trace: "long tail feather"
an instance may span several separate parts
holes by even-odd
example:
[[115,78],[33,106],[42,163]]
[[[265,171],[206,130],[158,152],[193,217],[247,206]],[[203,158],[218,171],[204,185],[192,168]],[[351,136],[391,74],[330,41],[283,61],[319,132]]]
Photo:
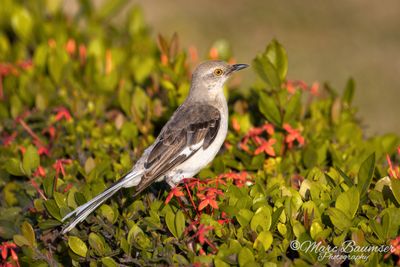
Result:
[[[66,233],[73,229],[76,225],[86,219],[86,217],[92,213],[95,209],[112,196],[128,183],[132,183],[133,180],[140,178],[141,174],[137,173],[131,172],[123,178],[100,194],[95,197],[86,203],[78,207],[73,211],[67,214],[62,220],[63,221],[71,217],[75,217],[62,229],[62,234]],[[140,181],[139,179],[137,183]]]

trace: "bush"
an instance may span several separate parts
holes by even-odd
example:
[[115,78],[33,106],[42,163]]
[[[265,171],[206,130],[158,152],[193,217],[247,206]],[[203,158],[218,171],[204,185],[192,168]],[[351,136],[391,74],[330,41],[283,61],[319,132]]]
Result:
[[[399,168],[391,161],[399,161],[395,151],[400,142],[398,136],[390,134],[366,138],[352,103],[355,82],[350,79],[341,96],[329,86],[316,83],[310,86],[301,81],[287,80],[287,57],[285,49],[274,39],[252,64],[259,78],[246,95],[240,90],[229,90],[230,130],[223,149],[210,166],[172,190],[166,190],[161,183],[132,200],[133,189],[123,190],[66,235],[60,235],[63,216],[99,193],[127,172],[146,147],[152,143],[162,126],[187,95],[190,84],[190,71],[198,62],[196,51],[180,50],[176,34],[169,40],[159,35],[158,42],[153,41],[139,8],[132,8],[123,22],[117,23],[110,19],[123,7],[124,1],[107,1],[97,10],[87,1],[83,1],[76,15],[68,16],[61,12],[57,1],[18,1],[4,0],[0,12],[0,89],[1,145],[0,166],[1,183],[0,232],[3,265],[42,266],[71,265],[140,266],[155,265],[276,266],[282,262],[299,266],[343,263],[393,266],[399,258],[400,192]],[[324,254],[328,247],[339,247],[350,241],[362,247],[393,246],[393,251],[360,252],[347,250]],[[227,44],[219,42],[210,51],[210,57],[232,60]],[[305,249],[296,245],[314,242],[322,249]],[[235,88],[239,85],[237,78],[228,87]]]

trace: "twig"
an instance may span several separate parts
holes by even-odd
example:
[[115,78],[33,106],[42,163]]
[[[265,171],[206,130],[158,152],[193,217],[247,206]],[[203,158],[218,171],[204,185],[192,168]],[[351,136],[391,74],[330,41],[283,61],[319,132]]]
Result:
[[40,139],[26,123],[22,119],[18,119],[18,121],[23,128],[27,131],[30,136],[42,146],[44,146],[44,145],[41,141]]

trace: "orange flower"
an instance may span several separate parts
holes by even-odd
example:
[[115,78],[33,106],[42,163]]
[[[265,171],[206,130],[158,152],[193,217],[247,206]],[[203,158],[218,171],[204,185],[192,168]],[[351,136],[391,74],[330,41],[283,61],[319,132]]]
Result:
[[232,127],[236,132],[240,132],[240,128],[241,128],[239,123],[237,119],[234,117],[232,119]]
[[176,197],[180,197],[184,196],[184,194],[181,190],[181,187],[175,187],[173,188],[172,188],[167,197],[165,201],[165,204],[168,204],[174,196]]
[[214,60],[218,59],[219,56],[218,51],[215,47],[212,47],[209,52],[209,55],[210,59]]
[[70,38],[67,42],[65,46],[65,48],[66,52],[70,55],[73,55],[75,53],[76,49],[76,43],[74,39]]
[[166,54],[162,53],[161,56],[161,61],[162,65],[166,66],[167,64],[168,66],[168,56]]
[[289,124],[285,123],[283,126],[283,127],[287,132],[288,133],[285,138],[285,141],[288,145],[289,149],[293,147],[294,140],[295,141],[297,141],[300,145],[304,145],[304,137],[301,136],[300,131],[299,129],[293,129]]
[[319,94],[319,84],[318,82],[314,82],[310,88],[310,91],[311,95],[318,96]]
[[79,56],[81,63],[81,64],[85,64],[87,55],[87,50],[85,45],[84,44],[80,44],[79,47]]
[[65,107],[60,107],[55,109],[57,112],[55,119],[57,121],[59,121],[64,118],[66,121],[70,121],[72,118],[72,117],[69,112]]
[[263,140],[265,139],[260,139],[261,141],[261,145],[255,150],[254,154],[257,155],[263,152],[271,156],[276,156],[275,151],[274,152],[273,146],[276,142],[276,140],[272,138],[267,141]]

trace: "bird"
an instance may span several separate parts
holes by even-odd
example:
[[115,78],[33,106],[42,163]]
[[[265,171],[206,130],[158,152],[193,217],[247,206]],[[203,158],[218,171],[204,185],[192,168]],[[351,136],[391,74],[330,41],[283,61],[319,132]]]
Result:
[[134,197],[151,185],[156,182],[165,181],[172,189],[184,179],[192,177],[211,162],[220,150],[228,132],[228,107],[226,98],[223,91],[224,84],[232,74],[249,66],[245,64],[231,64],[218,60],[209,60],[198,65],[193,72],[189,93],[183,104],[178,107],[169,120],[163,127],[152,145],[145,149],[142,155],[136,162],[130,171],[107,189],[86,203],[78,207],[64,217],[62,221],[72,218],[63,228],[61,233],[65,234],[71,230],[79,223],[86,219],[95,209],[121,189],[124,188],[135,187]]

